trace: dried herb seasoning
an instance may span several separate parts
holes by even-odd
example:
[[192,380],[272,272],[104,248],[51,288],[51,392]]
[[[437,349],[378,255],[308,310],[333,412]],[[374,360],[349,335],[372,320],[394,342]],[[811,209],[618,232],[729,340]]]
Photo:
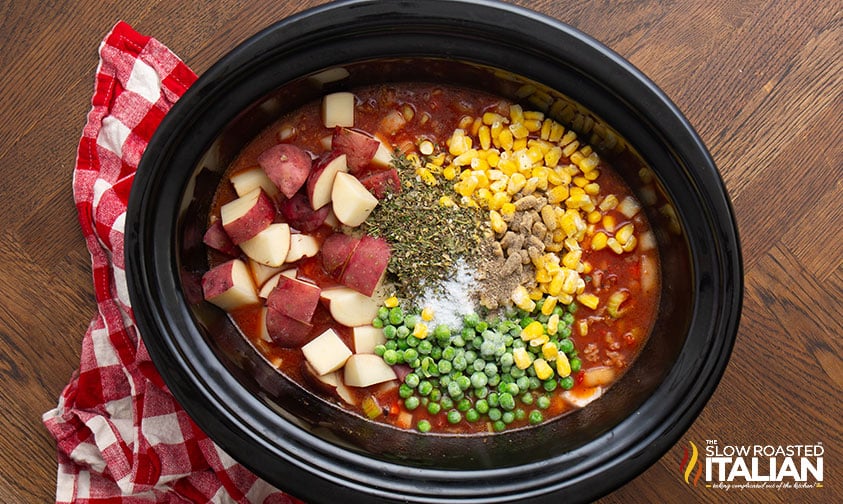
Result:
[[416,174],[416,164],[402,154],[396,153],[393,157],[393,166],[397,169],[402,185],[402,191],[388,193],[364,223],[364,233],[385,238],[392,246],[392,255],[387,271],[393,278],[400,297],[411,300],[428,288],[434,288],[445,279],[457,259],[461,257],[471,264],[480,253],[480,245],[488,225],[479,209],[455,206],[443,206],[439,200],[444,196],[452,197],[453,193],[449,185],[424,183]]

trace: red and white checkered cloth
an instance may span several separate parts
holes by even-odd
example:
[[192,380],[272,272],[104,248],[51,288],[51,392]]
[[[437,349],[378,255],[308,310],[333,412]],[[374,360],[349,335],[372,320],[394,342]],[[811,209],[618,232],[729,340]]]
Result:
[[44,424],[57,441],[58,463],[56,503],[212,502],[217,503],[300,503],[262,480],[229,457],[194,424],[172,396],[153,365],[135,325],[126,286],[123,251],[125,212],[132,181],[143,151],[163,116],[196,79],[196,75],[171,51],[155,39],[141,35],[124,22],[117,23],[102,43],[91,109],[78,148],[73,187],[80,222],[92,259],[93,279],[98,311],[83,339],[80,367],[60,396],[57,408],[43,414]]

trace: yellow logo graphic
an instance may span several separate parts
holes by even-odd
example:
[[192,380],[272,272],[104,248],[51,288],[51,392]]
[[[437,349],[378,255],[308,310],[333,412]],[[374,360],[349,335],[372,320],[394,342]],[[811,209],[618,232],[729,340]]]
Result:
[[[702,474],[702,464],[699,460],[699,452],[697,446],[692,442],[689,443],[691,449],[690,454],[687,447],[685,448],[683,458],[680,464],[680,471],[684,476],[684,481],[688,484],[692,484],[696,486]],[[693,479],[690,478],[694,472]]]

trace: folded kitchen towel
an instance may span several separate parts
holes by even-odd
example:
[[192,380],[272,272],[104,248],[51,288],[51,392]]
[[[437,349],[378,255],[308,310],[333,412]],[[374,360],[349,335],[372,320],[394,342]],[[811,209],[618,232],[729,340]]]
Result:
[[203,433],[173,398],[153,365],[138,333],[127,293],[123,251],[126,206],[134,174],[144,150],[163,116],[197,78],[190,68],[156,39],[141,35],[124,22],[118,22],[101,44],[92,105],[79,144],[73,179],[73,192],[81,226],[91,257],[97,312],[82,340],[80,367],[60,396],[57,407],[43,415],[43,423],[57,441],[58,462],[56,503],[212,502],[217,503],[300,503],[262,480],[228,456]]

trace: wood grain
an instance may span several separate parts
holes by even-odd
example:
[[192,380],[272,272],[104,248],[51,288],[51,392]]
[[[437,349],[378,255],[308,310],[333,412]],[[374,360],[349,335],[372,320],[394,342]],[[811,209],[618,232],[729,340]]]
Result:
[[[692,502],[843,502],[841,414],[843,309],[843,101],[843,8],[835,1],[694,0],[556,1],[517,1],[589,33],[631,61],[666,92],[697,129],[717,162],[734,204],[742,238],[745,264],[746,297],[738,339],[724,380],[695,424],[663,458],[640,476],[600,501],[606,503]],[[161,40],[201,74],[220,56],[260,28],[322,1],[275,2],[102,2],[0,1],[0,210],[4,223],[0,231],[0,375],[4,381],[0,393],[0,502],[49,502],[55,498],[55,444],[39,421],[42,413],[54,407],[58,396],[78,364],[81,338],[94,311],[89,259],[76,218],[70,183],[76,145],[90,105],[98,41],[119,18],[127,21],[138,30]],[[678,469],[687,442],[704,443],[707,438],[731,444],[825,444],[825,488],[812,490],[722,492],[685,484]]]

